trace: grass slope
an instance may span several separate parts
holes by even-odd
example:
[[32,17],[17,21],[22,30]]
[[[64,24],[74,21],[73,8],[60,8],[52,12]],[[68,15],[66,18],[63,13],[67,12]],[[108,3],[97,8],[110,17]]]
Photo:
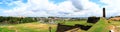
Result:
[[100,18],[100,20],[90,28],[87,32],[109,32],[109,30],[107,28],[108,24],[109,25],[106,19],[104,18]]

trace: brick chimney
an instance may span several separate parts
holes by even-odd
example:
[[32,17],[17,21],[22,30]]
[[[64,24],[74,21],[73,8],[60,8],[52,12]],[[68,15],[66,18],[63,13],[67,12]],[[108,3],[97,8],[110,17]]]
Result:
[[103,8],[103,17],[106,17],[105,8]]

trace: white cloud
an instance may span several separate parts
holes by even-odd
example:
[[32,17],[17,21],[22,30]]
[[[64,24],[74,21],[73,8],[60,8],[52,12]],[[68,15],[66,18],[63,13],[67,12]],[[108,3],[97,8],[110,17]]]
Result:
[[102,0],[100,1],[108,5],[105,6],[107,10],[107,15],[112,16],[120,16],[120,3],[119,5],[120,1],[119,3],[120,0]]
[[102,11],[98,4],[91,2],[88,0],[77,0],[79,1],[75,0],[77,1],[74,0],[75,3],[78,3],[74,5],[77,7],[81,7],[82,5],[82,10],[78,11],[80,12],[75,12],[72,14],[71,15],[71,16],[74,15],[77,17],[83,17],[96,16],[102,16]]
[[[95,3],[91,2],[88,0],[69,0],[62,2],[58,4],[54,4],[54,3],[47,0],[28,0],[28,2],[26,3],[20,2],[23,0],[19,0],[19,1],[12,2],[12,3],[8,5],[14,5],[14,4],[18,6],[14,8],[13,9],[4,11],[4,14],[10,16],[39,16],[37,17],[44,16],[64,16],[68,17],[66,16],[75,17],[82,17],[97,16],[102,16],[102,7],[99,7],[99,5]],[[102,0],[100,1],[108,5],[104,6],[107,8],[107,15],[109,16],[116,15],[114,14],[119,15],[120,15],[120,13],[118,12],[120,8],[119,0],[116,0],[114,3],[114,0]],[[65,12],[67,14],[64,14]],[[63,14],[61,14],[62,12]]]
[[[66,12],[70,13],[73,12],[74,8],[75,9],[70,2],[71,1],[66,1],[62,3],[58,4],[60,5],[52,4],[54,3],[47,1],[49,0],[29,0],[28,3],[23,3],[20,1],[19,1],[13,3],[18,4],[16,5],[18,6],[13,9],[7,11],[3,11],[6,13],[4,14],[15,16],[50,16],[63,15],[57,12]],[[66,6],[66,4],[67,4],[67,5]]]

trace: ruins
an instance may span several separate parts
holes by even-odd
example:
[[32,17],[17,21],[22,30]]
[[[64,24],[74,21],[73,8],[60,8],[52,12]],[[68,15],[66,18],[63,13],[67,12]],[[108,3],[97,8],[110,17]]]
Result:
[[[92,27],[93,26],[83,26],[85,25],[75,24],[74,26],[64,25],[59,23],[57,27],[57,28],[56,32],[63,32],[73,29],[78,28],[83,30],[87,30],[86,31]],[[100,17],[88,17],[87,23],[93,23],[94,24],[100,20]],[[105,8],[103,8],[103,17],[105,18],[106,17],[105,12]]]

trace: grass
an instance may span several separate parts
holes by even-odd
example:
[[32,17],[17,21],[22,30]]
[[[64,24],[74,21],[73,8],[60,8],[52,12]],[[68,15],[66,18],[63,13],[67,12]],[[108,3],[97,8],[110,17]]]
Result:
[[16,32],[14,31],[21,32],[49,32],[49,29],[48,29],[50,25],[52,27],[51,31],[52,29],[52,32],[54,32],[56,31],[56,25],[52,25],[51,23],[51,25],[47,24],[44,24],[35,22],[33,23],[29,23],[21,24],[11,25],[1,26],[0,28],[0,32]]
[[92,26],[94,24],[92,23],[87,23],[87,21],[68,21],[70,22],[65,22],[64,25],[68,25],[75,26],[73,25],[78,24],[88,26]]
[[70,22],[65,22],[64,25],[70,25],[81,24],[85,24],[87,22],[85,21],[68,21]]
[[111,25],[120,26],[120,21],[111,21],[110,23]]
[[91,27],[87,32],[109,32],[109,28],[108,30],[107,28],[109,25],[106,19],[102,18],[98,21],[98,22]]
[[114,30],[115,28],[115,32],[120,32],[120,21],[110,21],[110,23],[109,24],[115,27]]
[[14,32],[16,31],[12,30],[5,28],[0,28],[0,32]]
[[[52,27],[51,31],[52,29],[52,32],[55,32],[57,27],[57,25],[55,24],[46,24],[35,22],[32,23],[27,23],[21,24],[7,25],[0,25],[0,32],[16,32],[14,31],[23,32],[49,32],[49,29],[48,29],[50,25]],[[87,23],[86,21],[57,21],[57,23],[63,23],[64,22],[65,25],[73,25],[77,24],[86,25],[92,25],[92,27],[87,31],[82,30],[84,31],[80,30],[80,32],[109,32],[108,26],[111,25],[113,25],[120,26],[120,22],[118,21],[111,21],[111,23],[108,23],[106,19],[102,18],[100,18],[100,20],[95,24]]]
[[[4,32],[2,31],[9,32],[16,32],[14,31],[23,32],[49,32],[49,29],[48,29],[50,25],[52,27],[51,31],[54,32],[56,31],[57,25],[55,24],[56,25],[52,24],[46,24],[35,22],[31,23],[27,23],[21,24],[7,25],[1,25],[0,28],[0,32]],[[68,25],[81,24],[85,24],[87,22],[83,21],[66,21],[65,24]],[[59,22],[59,21],[58,20],[58,22]],[[63,21],[62,20],[62,22],[63,22]]]

